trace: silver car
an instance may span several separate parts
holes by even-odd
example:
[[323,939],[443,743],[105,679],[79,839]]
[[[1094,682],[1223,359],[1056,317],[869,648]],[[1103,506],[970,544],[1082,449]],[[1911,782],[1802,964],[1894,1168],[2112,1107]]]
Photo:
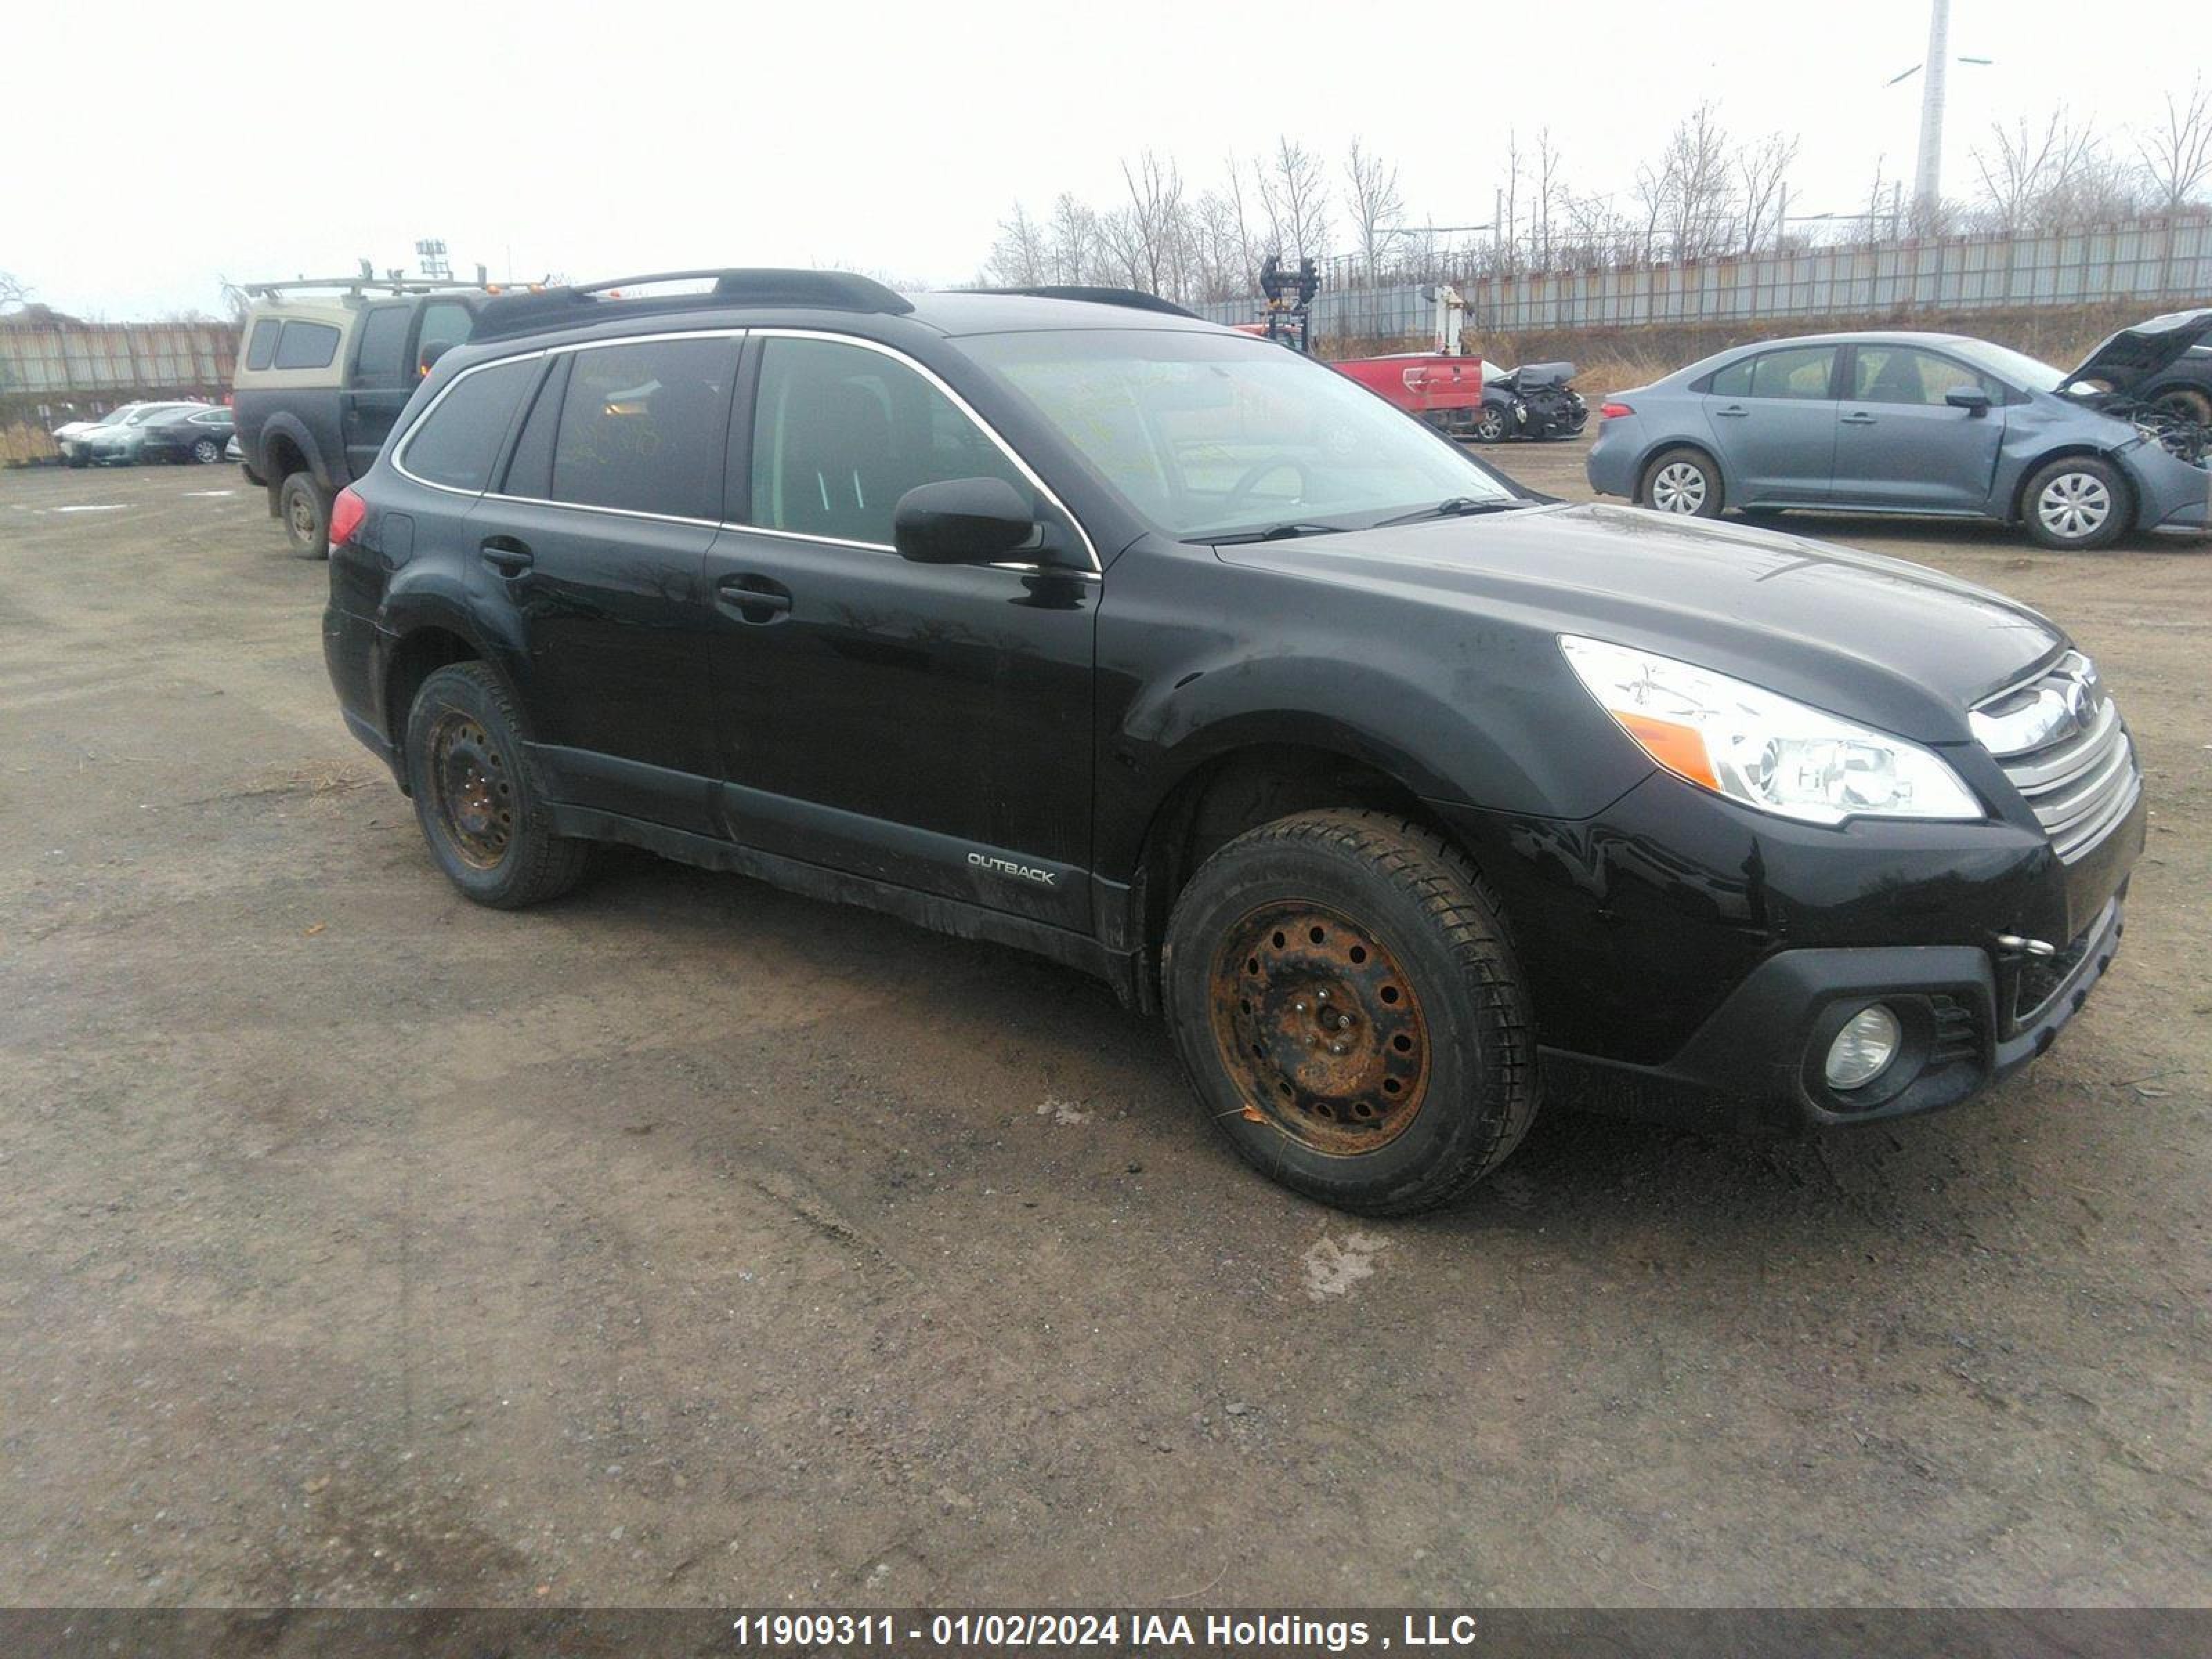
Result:
[[2148,382],[2212,331],[2212,308],[2163,316],[2113,335],[2070,374],[1989,342],[1956,335],[1896,331],[1833,334],[1761,342],[1716,355],[1648,386],[1608,396],[1586,468],[1592,489],[1665,512],[1711,517],[1729,507],[1757,516],[1793,508],[1969,517],[2023,524],[2039,543],[2061,550],[2104,547],[2130,529],[2202,533],[2212,526],[2211,430],[2129,395],[2130,387]]

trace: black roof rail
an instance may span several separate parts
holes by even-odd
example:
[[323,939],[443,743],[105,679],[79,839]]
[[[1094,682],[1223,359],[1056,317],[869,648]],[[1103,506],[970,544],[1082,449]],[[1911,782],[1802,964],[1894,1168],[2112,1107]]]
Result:
[[1087,285],[1023,285],[981,289],[969,291],[992,294],[1068,300],[1117,306],[1200,320],[1197,314],[1160,296],[1134,289]]
[[[770,306],[901,314],[913,311],[913,303],[880,283],[854,273],[813,270],[761,268],[695,270],[642,274],[592,283],[559,286],[495,299],[481,308],[472,338],[482,339],[626,316],[720,306]],[[668,295],[630,295],[626,290],[677,282],[712,282],[708,292]]]

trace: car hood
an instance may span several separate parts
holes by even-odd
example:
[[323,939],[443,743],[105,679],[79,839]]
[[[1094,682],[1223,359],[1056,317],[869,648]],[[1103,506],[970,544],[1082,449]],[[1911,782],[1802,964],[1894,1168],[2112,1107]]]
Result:
[[2060,389],[2085,381],[2101,381],[2115,392],[2122,392],[2162,372],[2212,332],[2212,307],[2163,314],[2112,334],[2094,349],[2062,382]]
[[1218,550],[1226,562],[1465,608],[1474,626],[1506,625],[1589,635],[1700,664],[1872,726],[1932,744],[1971,742],[1965,711],[2054,656],[2068,644],[2062,631],[2036,612],[2000,595],[1911,563],[1783,533],[1607,504],[1542,507]]

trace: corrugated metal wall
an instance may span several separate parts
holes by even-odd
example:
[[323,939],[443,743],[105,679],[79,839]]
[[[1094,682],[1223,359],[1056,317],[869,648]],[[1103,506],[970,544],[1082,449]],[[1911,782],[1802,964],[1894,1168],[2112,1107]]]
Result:
[[120,402],[138,392],[228,390],[233,377],[238,331],[228,325],[106,325],[69,322],[10,323],[0,328],[0,395],[18,398],[27,395]]
[[[1485,333],[1889,313],[2077,305],[2134,298],[2153,307],[2212,302],[2212,219],[2141,220],[2078,232],[2005,238],[1957,238],[1825,248],[1669,265],[1468,279],[1459,283],[1470,325]],[[1426,337],[1435,310],[1419,286],[1323,290],[1314,305],[1316,332],[1330,337]],[[1195,307],[1213,321],[1253,320],[1257,301],[1236,301]]]

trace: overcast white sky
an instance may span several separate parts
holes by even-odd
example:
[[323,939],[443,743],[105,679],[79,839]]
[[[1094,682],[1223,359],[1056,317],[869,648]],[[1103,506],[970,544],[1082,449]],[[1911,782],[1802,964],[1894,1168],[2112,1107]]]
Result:
[[[1194,189],[1286,131],[1339,162],[1354,134],[1398,163],[1411,215],[1445,224],[1486,221],[1506,126],[1553,127],[1577,188],[1620,191],[1682,112],[1710,95],[1732,132],[1802,134],[1791,210],[1857,209],[1879,157],[1909,179],[1919,116],[1917,80],[1882,86],[1924,52],[1928,0],[1577,0],[1571,4],[1179,3],[868,5],[447,3],[199,8],[58,3],[17,9],[4,34],[14,155],[0,179],[0,262],[58,308],[118,319],[220,304],[219,281],[350,271],[357,257],[411,266],[416,237],[446,238],[456,267],[587,278],[692,265],[837,264],[944,283],[972,279],[1014,199],[1042,209],[1063,188],[1109,204],[1121,187],[1116,159],[1148,146],[1177,159]],[[1996,58],[1994,68],[1954,66],[1946,188],[1965,195],[1988,123],[2064,104],[2116,130],[2185,84],[2205,55],[2148,15],[2039,0],[1954,0],[1953,52]]]

